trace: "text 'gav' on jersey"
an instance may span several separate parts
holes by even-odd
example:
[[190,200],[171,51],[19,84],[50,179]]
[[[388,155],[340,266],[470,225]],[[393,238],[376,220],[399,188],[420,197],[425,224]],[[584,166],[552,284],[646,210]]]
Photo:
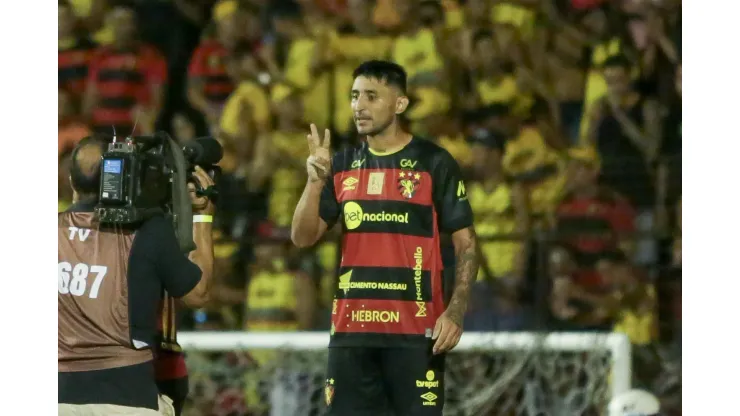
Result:
[[437,317],[444,311],[440,233],[451,233],[473,225],[472,213],[458,164],[447,151],[430,141],[415,136],[403,149],[391,154],[376,154],[366,144],[339,152],[332,159],[332,177],[326,181],[321,197],[320,216],[331,228],[340,218],[344,231],[341,263],[332,314],[331,346],[394,346],[429,342]]

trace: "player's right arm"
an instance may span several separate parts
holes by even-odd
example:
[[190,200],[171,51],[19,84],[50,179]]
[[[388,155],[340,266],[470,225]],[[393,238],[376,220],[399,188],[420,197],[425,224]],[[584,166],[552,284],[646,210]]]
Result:
[[[181,251],[173,228],[165,218],[161,217],[154,221],[150,221],[148,227],[157,238],[147,238],[146,241],[155,242],[155,245],[147,250],[153,258],[155,266],[155,272],[168,294],[183,301],[189,307],[202,307],[208,302],[211,284],[213,280],[214,257],[211,222],[198,222],[193,224],[193,236],[196,248],[190,253],[189,257],[185,257]],[[195,215],[213,216],[214,206],[207,198],[195,196],[191,189],[191,196]],[[206,172],[197,166],[194,174],[196,179],[204,189],[212,186],[213,182]]]
[[319,240],[330,226],[334,224],[339,214],[339,205],[336,200],[331,169],[330,138],[330,132],[326,128],[323,141],[320,138],[316,126],[311,123],[311,132],[307,137],[310,154],[307,161],[308,180],[294,213],[291,229],[291,239],[296,246],[302,248],[311,246]]

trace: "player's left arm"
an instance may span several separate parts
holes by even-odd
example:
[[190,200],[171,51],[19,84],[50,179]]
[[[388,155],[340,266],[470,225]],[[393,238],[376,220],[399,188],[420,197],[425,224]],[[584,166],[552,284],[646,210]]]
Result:
[[433,349],[436,354],[448,351],[456,346],[462,334],[462,324],[467,308],[471,287],[477,276],[478,268],[477,241],[473,223],[473,216],[471,207],[467,197],[465,186],[458,163],[445,151],[441,151],[432,172],[434,205],[438,213],[440,232],[451,234],[455,252],[455,280],[452,297],[447,308],[437,321],[433,336],[436,341]]

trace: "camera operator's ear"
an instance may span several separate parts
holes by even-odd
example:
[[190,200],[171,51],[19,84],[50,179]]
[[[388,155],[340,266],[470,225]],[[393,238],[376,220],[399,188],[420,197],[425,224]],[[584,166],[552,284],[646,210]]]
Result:
[[404,95],[397,98],[396,103],[395,114],[399,115],[403,113],[407,108],[409,106],[409,102],[410,102],[408,97]]

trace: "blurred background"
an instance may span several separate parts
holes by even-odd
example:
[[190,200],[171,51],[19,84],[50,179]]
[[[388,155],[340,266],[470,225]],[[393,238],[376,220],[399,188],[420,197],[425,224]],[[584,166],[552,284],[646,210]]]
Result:
[[[164,129],[182,142],[205,134],[217,137],[224,147],[223,176],[217,218],[217,273],[212,305],[198,311],[183,311],[182,330],[327,331],[336,277],[339,229],[311,250],[298,250],[289,242],[291,215],[305,183],[306,134],[308,122],[331,130],[335,148],[356,145],[349,94],[353,67],[368,59],[391,59],[407,69],[412,105],[403,118],[409,130],[446,148],[462,166],[481,244],[481,269],[465,323],[466,331],[616,331],[626,333],[634,345],[634,384],[655,392],[673,414],[680,414],[681,292],[681,0],[138,0],[59,0],[59,211],[70,205],[69,158],[75,142],[92,133],[142,134]],[[269,400],[224,378],[191,373],[191,415],[269,414]],[[194,357],[202,362],[225,360],[232,366],[260,367],[259,353]]]

